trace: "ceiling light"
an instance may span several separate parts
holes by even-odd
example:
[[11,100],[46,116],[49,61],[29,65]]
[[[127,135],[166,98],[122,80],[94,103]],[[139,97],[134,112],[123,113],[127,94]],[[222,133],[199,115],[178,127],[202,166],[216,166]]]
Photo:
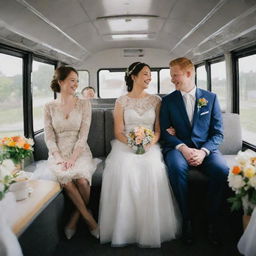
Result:
[[149,37],[148,34],[112,34],[111,36],[113,40],[118,40],[133,39],[145,39]]

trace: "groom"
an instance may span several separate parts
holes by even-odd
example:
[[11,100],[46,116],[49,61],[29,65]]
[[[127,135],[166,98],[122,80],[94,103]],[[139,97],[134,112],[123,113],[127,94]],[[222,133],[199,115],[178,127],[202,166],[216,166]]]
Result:
[[[195,84],[195,68],[192,62],[186,58],[178,58],[170,62],[170,71],[172,83],[175,84],[176,90],[163,98],[160,113],[161,137],[164,142],[163,151],[165,161],[168,168],[169,177],[172,188],[177,200],[182,214],[183,220],[182,236],[185,243],[189,244],[193,242],[193,237],[191,225],[191,221],[188,206],[188,172],[191,167],[195,167],[206,174],[209,178],[208,189],[208,200],[209,204],[208,215],[208,238],[211,243],[215,245],[219,245],[220,241],[217,235],[216,228],[216,217],[218,216],[223,192],[226,183],[228,172],[228,168],[218,148],[223,139],[222,117],[220,107],[216,95],[210,92],[197,88]],[[170,126],[174,128],[176,133],[175,135],[171,135],[169,131]]]

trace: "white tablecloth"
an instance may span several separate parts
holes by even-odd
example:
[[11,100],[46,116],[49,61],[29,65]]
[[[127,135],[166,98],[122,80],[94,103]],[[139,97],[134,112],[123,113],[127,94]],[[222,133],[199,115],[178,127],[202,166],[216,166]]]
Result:
[[20,235],[52,200],[57,196],[61,189],[58,183],[53,181],[45,180],[30,180],[29,183],[32,189],[32,193],[27,199],[17,202],[15,201],[13,193],[10,192],[5,195],[4,199],[0,201],[0,256],[18,256],[23,255],[18,241],[16,236]]
[[0,201],[0,255],[3,256],[23,256],[20,245],[15,234],[12,232],[11,225],[12,219],[17,213],[15,210],[16,202],[13,193],[7,193],[4,198],[4,199]]

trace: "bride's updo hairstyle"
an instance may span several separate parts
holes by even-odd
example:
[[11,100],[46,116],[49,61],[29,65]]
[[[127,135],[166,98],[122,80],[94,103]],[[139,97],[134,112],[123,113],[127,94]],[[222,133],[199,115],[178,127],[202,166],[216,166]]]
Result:
[[68,77],[71,72],[75,72],[78,76],[78,74],[77,70],[72,67],[65,66],[61,66],[55,70],[55,73],[51,82],[50,88],[56,93],[60,93],[61,89],[59,83],[59,81],[63,81],[64,80]]
[[125,80],[128,92],[131,92],[133,88],[133,82],[132,75],[133,75],[137,76],[140,71],[146,66],[150,69],[150,66],[148,64],[139,62],[134,62],[128,67],[125,73]]

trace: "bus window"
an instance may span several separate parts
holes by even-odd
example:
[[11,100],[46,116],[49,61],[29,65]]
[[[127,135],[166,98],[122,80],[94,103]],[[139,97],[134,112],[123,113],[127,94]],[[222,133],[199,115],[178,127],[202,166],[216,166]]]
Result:
[[171,84],[170,69],[168,68],[164,69],[161,69],[160,72],[160,94],[168,94],[174,91],[175,90],[175,86],[172,82]]
[[196,81],[197,87],[202,89],[207,90],[207,74],[206,72],[205,65],[202,65],[196,68]]
[[252,144],[255,144],[256,138],[256,114],[255,116],[256,110],[256,87],[255,83],[256,79],[256,65],[255,67],[256,59],[256,54],[253,55],[239,58],[238,60],[239,70],[239,111],[241,120],[242,130],[242,134],[243,140]]
[[152,94],[156,94],[158,93],[157,82],[158,78],[157,80],[157,73],[156,71],[152,71],[151,69],[151,81],[148,88],[145,91],[148,93]]
[[22,91],[23,77],[22,73],[23,69],[23,59],[21,58],[8,55],[0,53],[0,137],[9,136],[24,135],[23,114],[23,95]]
[[90,86],[94,87],[95,89],[95,86],[90,84],[89,81],[89,72],[86,70],[80,70],[78,71],[79,77],[79,86],[77,90],[78,93],[80,94],[83,88]]
[[227,88],[226,85],[226,70],[225,61],[220,61],[222,62],[213,63],[210,65],[211,71],[211,91],[217,94],[220,105],[222,111],[225,111],[226,109],[227,94],[226,93]]
[[[127,88],[124,80],[125,72],[126,71],[99,70],[99,94],[100,98],[118,98],[118,97],[127,93]],[[157,71],[151,71],[151,81],[148,88],[146,90],[148,93],[153,94],[157,94],[158,89],[157,86]]]
[[43,123],[43,106],[48,102],[52,100],[53,100],[54,96],[53,92],[50,87],[50,84],[53,77],[55,67],[54,66],[54,65],[41,62],[33,60],[32,71],[32,75],[31,79],[32,83],[33,101],[33,123],[34,131],[37,131],[43,128],[44,124]]

